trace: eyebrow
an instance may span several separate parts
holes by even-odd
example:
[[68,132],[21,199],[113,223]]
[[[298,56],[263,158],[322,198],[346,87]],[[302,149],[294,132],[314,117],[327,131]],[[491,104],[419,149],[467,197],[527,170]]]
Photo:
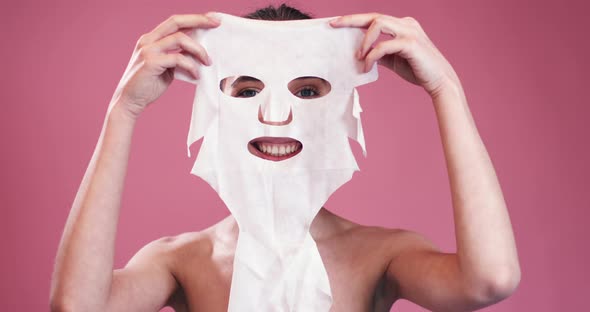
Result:
[[240,76],[239,78],[234,81],[231,85],[231,87],[233,87],[238,83],[251,81],[258,82],[262,82],[258,79],[250,76]]

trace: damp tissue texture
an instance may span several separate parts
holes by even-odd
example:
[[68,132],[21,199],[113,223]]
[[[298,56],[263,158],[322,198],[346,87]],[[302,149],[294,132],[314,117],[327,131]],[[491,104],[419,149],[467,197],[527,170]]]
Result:
[[[175,70],[175,78],[196,84],[196,90],[186,148],[196,141],[203,140],[191,173],[200,177],[210,184],[227,206],[239,226],[239,236],[236,248],[228,311],[329,311],[333,303],[329,280],[316,244],[309,232],[313,219],[332,193],[349,180],[358,169],[348,138],[355,140],[365,149],[360,113],[361,109],[356,87],[377,80],[376,65],[367,73],[363,72],[364,63],[354,57],[365,34],[357,28],[331,28],[329,18],[289,21],[268,21],[252,20],[221,13],[215,13],[221,21],[219,28],[199,29],[188,34],[205,48],[212,60],[212,66],[200,66],[198,79],[181,70]],[[302,148],[295,156],[278,161],[261,158],[252,153],[249,143],[258,138],[287,138],[300,142]],[[237,97],[223,92],[219,86],[226,77],[250,76],[261,82],[265,87],[252,97]],[[288,89],[289,82],[302,77],[317,77],[330,84],[328,94],[313,98],[300,98]]]

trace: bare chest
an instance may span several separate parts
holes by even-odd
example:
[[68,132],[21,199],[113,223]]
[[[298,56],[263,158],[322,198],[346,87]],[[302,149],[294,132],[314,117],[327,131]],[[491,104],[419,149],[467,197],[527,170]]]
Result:
[[[332,312],[389,311],[395,297],[394,290],[389,287],[384,278],[384,273],[386,264],[385,257],[378,248],[372,248],[371,244],[358,245],[353,243],[336,240],[317,243],[329,278],[333,299]],[[181,299],[174,308],[178,311],[227,311],[233,269],[233,250],[229,248],[218,248],[205,259],[183,259],[175,270],[175,274],[181,286]]]

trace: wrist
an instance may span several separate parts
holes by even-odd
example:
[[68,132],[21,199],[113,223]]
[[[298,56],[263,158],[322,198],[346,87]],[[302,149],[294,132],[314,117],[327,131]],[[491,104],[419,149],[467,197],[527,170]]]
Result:
[[452,79],[448,77],[444,77],[438,86],[428,93],[432,99],[433,103],[437,103],[449,98],[463,98],[464,93],[460,82],[456,80]]
[[107,115],[108,121],[111,122],[129,124],[127,125],[133,126],[139,117],[139,113],[134,112],[129,109],[129,105],[119,100],[113,102],[109,105],[109,109]]

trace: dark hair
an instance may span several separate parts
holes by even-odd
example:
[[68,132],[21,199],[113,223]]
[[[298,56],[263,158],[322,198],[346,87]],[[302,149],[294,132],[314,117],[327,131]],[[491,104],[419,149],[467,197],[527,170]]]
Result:
[[293,20],[311,19],[312,17],[310,14],[304,13],[299,10],[289,6],[283,3],[278,7],[274,7],[270,5],[264,8],[259,9],[255,11],[245,15],[243,17],[251,19],[260,20],[280,21]]

